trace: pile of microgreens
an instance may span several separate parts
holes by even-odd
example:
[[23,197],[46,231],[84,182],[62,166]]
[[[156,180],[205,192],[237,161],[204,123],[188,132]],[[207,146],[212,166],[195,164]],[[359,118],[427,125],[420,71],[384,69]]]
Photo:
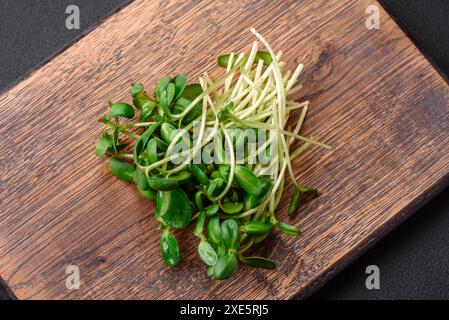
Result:
[[[110,108],[106,117],[99,120],[107,126],[96,147],[97,156],[111,155],[109,166],[112,174],[123,180],[135,183],[139,192],[144,198],[156,202],[155,217],[160,223],[161,238],[160,247],[164,261],[171,266],[177,264],[180,259],[179,246],[171,230],[184,228],[195,223],[194,235],[199,238],[198,254],[208,267],[208,274],[218,279],[227,279],[235,272],[239,261],[247,266],[272,269],[276,267],[275,261],[245,254],[252,245],[260,243],[276,228],[289,235],[297,236],[301,234],[297,227],[278,221],[275,214],[283,193],[285,173],[289,174],[295,189],[288,212],[294,214],[303,195],[317,193],[313,188],[300,186],[295,179],[291,162],[312,145],[330,148],[314,140],[299,135],[309,103],[299,103],[285,100],[287,96],[299,88],[296,84],[303,67],[300,63],[293,73],[285,68],[285,63],[281,61],[281,52],[276,55],[263,37],[252,28],[252,31],[268,51],[258,51],[258,42],[254,43],[249,53],[223,55],[218,58],[219,65],[227,71],[214,82],[207,73],[200,77],[200,84],[187,84],[186,76],[165,77],[158,82],[153,96],[149,95],[141,83],[132,85],[131,91],[134,107],[125,102],[109,103]],[[275,174],[270,177],[263,176],[263,165],[250,163],[248,158],[255,154],[245,154],[246,162],[237,164],[234,153],[237,141],[230,136],[227,129],[240,128],[259,130],[269,130],[268,142],[277,141],[275,150],[265,144],[255,151],[257,155],[265,152],[273,161]],[[230,157],[225,156],[221,142],[212,151],[221,161],[211,164],[199,163],[192,161],[219,133],[224,137],[224,143]],[[296,110],[300,111],[297,124],[292,128],[287,125],[290,114]],[[195,122],[199,125],[199,133],[197,137],[185,139],[185,134],[192,131]],[[139,121],[134,123],[119,120],[135,118],[135,108],[139,113]],[[181,142],[188,147],[180,152],[173,152]]]

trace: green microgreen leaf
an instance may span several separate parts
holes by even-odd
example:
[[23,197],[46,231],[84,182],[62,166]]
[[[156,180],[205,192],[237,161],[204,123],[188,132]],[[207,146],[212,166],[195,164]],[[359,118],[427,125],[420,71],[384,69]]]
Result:
[[167,102],[169,106],[173,101],[175,97],[176,91],[176,89],[175,84],[171,83],[170,82],[167,86]]
[[318,190],[314,188],[310,187],[300,187],[299,190],[304,193],[309,194],[314,194],[318,193]]
[[218,257],[217,261],[214,266],[214,275],[216,279],[220,280],[224,280],[229,278],[234,274],[236,270],[238,265],[238,261],[235,255],[225,252]]
[[120,159],[116,158],[111,158],[109,163],[109,167],[112,174],[117,177],[123,180],[130,182],[132,182],[134,178],[135,170],[130,164]]
[[156,138],[151,138],[148,142],[146,148],[146,153],[147,159],[149,164],[152,164],[158,161],[158,153],[157,146],[158,142]]
[[224,184],[224,180],[221,178],[218,178],[211,180],[208,186],[206,193],[209,198],[213,196],[216,191],[220,189],[223,185]]
[[134,117],[134,110],[132,106],[126,103],[122,102],[117,102],[119,103],[112,104],[109,112],[108,115],[109,118],[116,117],[124,117],[130,119]]
[[132,84],[130,91],[131,95],[134,96],[138,93],[144,91],[144,87],[142,83],[138,83],[136,84]]
[[221,229],[220,220],[218,216],[212,216],[214,217],[210,218],[207,227],[207,236],[210,241],[214,244],[216,245],[220,245],[222,240],[222,234]]
[[198,253],[200,257],[206,265],[210,266],[214,266],[216,264],[218,257],[216,252],[211,245],[211,244],[206,241],[201,241],[198,248]]
[[179,247],[175,237],[170,233],[168,229],[166,229],[161,236],[160,245],[162,256],[164,260],[167,265],[172,266],[176,265],[179,261],[180,260]]
[[205,173],[199,167],[194,164],[190,164],[189,167],[190,172],[191,172],[198,181],[198,182],[204,186],[208,186],[209,184],[209,179]]
[[202,199],[203,191],[197,191],[194,196],[194,201],[196,206],[199,210],[203,210],[204,208],[203,202]]
[[221,176],[219,172],[220,171],[215,171],[210,174],[210,178],[213,179],[221,178]]
[[217,213],[220,208],[218,204],[212,204],[207,207],[206,208],[206,215],[209,217],[213,216]]
[[250,194],[257,196],[262,192],[262,187],[261,183],[259,179],[252,171],[245,167],[238,165],[235,168],[235,177],[237,182],[240,186],[243,189]]
[[256,268],[271,269],[276,269],[276,262],[272,260],[266,258],[255,256],[249,257],[239,256],[239,260],[244,264],[250,267]]
[[[155,102],[149,101],[148,102],[144,104],[141,108],[140,121],[143,122],[147,121],[148,119],[151,115],[156,106]],[[140,103],[139,104],[140,106]]]
[[192,213],[192,208],[189,199],[186,194],[182,189],[178,188],[170,191],[159,191],[156,200],[156,204],[159,214],[163,220],[165,222],[172,227],[177,229],[181,229],[186,227],[189,223],[191,219]]
[[[175,98],[176,91],[176,87],[171,78],[166,77],[161,80],[156,88],[156,96],[159,101],[159,107],[158,111],[160,116],[168,117],[172,116],[170,111],[169,108]],[[181,83],[178,84],[181,85]],[[177,88],[180,89],[182,88]]]
[[171,178],[167,178],[149,177],[148,180],[149,186],[153,189],[157,191],[170,191],[175,189],[178,188],[179,184],[177,180]]
[[291,200],[290,205],[288,209],[288,213],[289,215],[293,215],[296,211],[298,207],[301,200],[302,194],[301,190],[297,189],[294,194]]
[[113,132],[112,141],[112,146],[111,146],[113,153],[117,153],[118,151],[118,146],[119,142],[118,141],[120,130],[120,128],[119,127],[115,127]]
[[268,66],[272,63],[272,59],[271,55],[267,52],[263,51],[258,51],[256,54],[255,59],[255,63],[257,63],[260,59],[263,60],[264,64],[267,66]]
[[173,99],[174,100],[178,99],[180,97],[184,90],[187,84],[187,77],[184,75],[177,75],[174,80],[175,92]]
[[220,121],[224,121],[225,120],[232,114],[232,110],[234,106],[233,101],[229,102],[223,110],[218,113],[218,117]]
[[272,183],[271,179],[264,177],[260,177],[259,180],[261,184],[262,188],[262,190],[260,194],[256,196],[246,192],[243,195],[243,199],[245,207],[245,210],[249,210],[257,206],[267,194],[270,189],[272,185]]
[[151,189],[150,188],[150,187],[146,176],[144,172],[138,167],[135,170],[134,181],[139,189],[143,191]]
[[[184,89],[179,97],[175,99],[175,103],[173,107],[173,114],[178,114],[183,112],[191,103],[194,100],[202,93],[202,88],[200,84],[188,84]],[[197,103],[184,117],[182,123],[185,125],[191,122],[202,114],[202,108],[200,103]]]
[[200,84],[194,83],[196,84],[190,84],[186,86],[185,87],[181,95],[179,96],[190,101],[192,101],[198,97],[203,92],[202,88]]
[[107,132],[103,132],[103,133],[101,137],[96,146],[96,151],[95,149],[96,156],[100,157],[106,154],[107,151],[110,146],[111,138]]
[[205,210],[201,210],[200,213],[200,215],[198,216],[196,224],[194,230],[194,235],[197,237],[201,237],[203,233],[203,230],[206,217],[206,212]]
[[188,171],[184,170],[174,175],[170,176],[170,179],[176,180],[179,183],[177,184],[182,184],[188,182],[191,178],[191,173]]
[[[184,117],[182,124],[186,125],[187,124],[188,124],[197,118],[202,114],[202,108],[200,104],[196,104]],[[173,114],[179,114],[183,112],[191,103],[193,101],[182,97],[179,97],[176,101],[173,107]]]
[[223,164],[219,165],[219,173],[222,178],[223,179],[227,181],[229,178],[230,171],[231,167],[228,165]]
[[280,231],[286,234],[294,236],[298,236],[302,234],[301,233],[300,231],[297,227],[290,225],[286,224],[282,222],[278,222],[277,225]]
[[160,150],[165,152],[168,148],[168,147],[167,143],[166,143],[157,137],[155,137],[153,138],[157,140],[157,148]]
[[157,192],[151,189],[145,190],[141,190],[143,189],[138,188],[139,193],[146,199],[151,201],[155,201],[156,200]]
[[271,233],[269,233],[259,236],[253,236],[253,240],[254,244],[256,244],[260,243],[267,238],[270,234]]
[[[156,105],[154,101],[144,90],[143,84],[139,83],[137,84],[132,86],[131,89],[131,94],[133,99],[133,103],[136,108],[140,110],[142,110],[141,119],[144,118],[144,113],[148,114],[149,115],[150,114],[152,110]],[[146,109],[145,111],[143,110]]]
[[250,236],[261,236],[269,233],[272,231],[273,227],[272,225],[264,222],[255,220],[256,221],[251,221],[246,223],[243,227],[243,232],[244,232]]
[[165,143],[170,144],[176,135],[178,131],[174,126],[167,122],[164,122],[161,127],[160,131],[161,135],[162,138]]
[[214,270],[214,265],[210,266],[208,266],[207,271],[208,276],[211,277],[213,276]]
[[221,208],[223,211],[224,212],[228,214],[237,214],[243,210],[244,206],[244,204],[240,202],[235,203],[233,202],[227,202],[222,204],[221,203]]
[[152,124],[140,137],[136,143],[134,147],[133,154],[133,159],[136,164],[140,164],[139,159],[139,157],[141,154],[145,149],[148,142],[151,138],[156,129],[161,125],[157,122],[156,124]]
[[160,102],[163,92],[166,92],[166,89],[168,85],[171,81],[171,78],[166,76],[167,77],[163,77],[157,84],[155,90],[155,95],[156,99]]
[[239,226],[236,220],[230,219],[228,219],[223,222],[222,222],[221,226],[222,244],[224,248],[229,249],[237,250],[239,246],[240,242],[240,239]]
[[[263,51],[258,51],[255,56],[254,63],[256,63],[257,64],[260,59],[263,60],[264,64],[268,66],[272,63],[272,59],[271,55],[267,52]],[[217,61],[219,66],[223,68],[227,68],[230,56],[230,54],[226,54],[218,57]]]

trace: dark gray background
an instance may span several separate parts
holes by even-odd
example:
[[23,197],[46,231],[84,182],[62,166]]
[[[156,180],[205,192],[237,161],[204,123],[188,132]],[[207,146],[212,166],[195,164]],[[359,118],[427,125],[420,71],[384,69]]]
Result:
[[[314,295],[311,299],[449,299],[449,188],[438,196],[403,224]],[[124,0],[0,0],[0,90],[4,90],[59,52],[98,24],[102,19],[130,1]],[[449,74],[449,0],[382,0],[385,6],[444,76]],[[81,30],[70,31],[65,28],[65,8],[71,4],[79,5],[81,13]],[[365,267],[371,264],[379,266],[381,274],[381,289],[369,291],[365,287]],[[0,289],[0,299],[8,295]]]

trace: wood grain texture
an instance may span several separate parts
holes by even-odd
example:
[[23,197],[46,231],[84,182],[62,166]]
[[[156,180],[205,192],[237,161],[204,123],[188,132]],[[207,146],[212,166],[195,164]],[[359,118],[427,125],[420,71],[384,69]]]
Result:
[[[365,8],[373,2],[368,0],[236,1],[156,1],[136,1],[108,19],[99,27],[0,97],[2,116],[0,120],[1,151],[0,275],[19,299],[143,298],[170,299],[193,298],[288,299],[306,296],[420,205],[431,192],[447,182],[449,170],[449,87],[383,10],[381,30],[366,30],[365,25]],[[282,50],[290,68],[302,61],[306,66],[303,79],[304,90],[294,98],[311,100],[312,104],[305,128],[305,133],[333,146],[333,152],[315,149],[295,163],[295,171],[302,182],[319,187],[322,196],[304,204],[296,218],[291,219],[282,214],[283,219],[301,227],[305,236],[297,238],[275,234],[258,252],[280,262],[276,271],[255,270],[242,267],[234,278],[224,283],[207,278],[205,268],[196,256],[196,242],[190,231],[178,232],[183,258],[179,266],[170,269],[163,267],[151,204],[140,198],[134,187],[109,175],[106,161],[95,157],[93,149],[102,127],[95,121],[106,111],[106,101],[128,97],[129,83],[140,80],[149,86],[164,75],[185,72],[193,80],[203,72],[215,69],[215,56],[226,52],[247,49],[254,38],[248,29],[253,26],[265,36],[276,50]],[[76,264],[81,269],[81,288],[70,292],[65,286],[67,264]],[[281,202],[280,210],[285,213],[291,188],[287,186],[286,200]]]

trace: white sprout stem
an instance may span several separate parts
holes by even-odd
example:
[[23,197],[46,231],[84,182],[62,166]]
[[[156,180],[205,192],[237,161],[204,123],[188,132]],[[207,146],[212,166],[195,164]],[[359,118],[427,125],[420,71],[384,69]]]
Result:
[[308,101],[306,101],[301,103],[293,102],[287,102],[287,111],[290,111],[302,108],[305,106],[309,106],[310,104],[310,102]]
[[[274,183],[274,185],[269,195],[264,202],[260,206],[264,208],[268,203],[270,201],[275,197],[276,192],[283,181],[283,179],[287,165],[286,161],[284,160],[281,168],[279,172],[279,174]],[[259,217],[257,216],[254,218],[256,219]]]
[[[301,114],[299,118],[296,126],[293,132],[293,133],[297,135],[302,127],[303,124],[308,110],[308,105],[305,105],[302,110]],[[292,142],[294,141],[295,137],[291,137],[291,139],[288,139]]]
[[[193,127],[194,123],[193,120],[192,122],[182,129],[178,131],[176,135],[174,136],[165,153],[165,157],[164,158],[168,157],[172,155],[172,152],[178,141],[182,137]],[[166,169],[166,165],[165,163],[163,168],[164,170]]]
[[[230,85],[231,85],[234,73],[233,73],[225,80],[225,84],[223,94],[225,94],[229,89]],[[228,74],[231,70],[233,63],[235,54],[233,53],[231,53],[229,57],[229,59],[227,67],[227,72]]]
[[229,76],[227,79],[229,86],[228,88],[225,87],[224,95],[227,96],[230,94],[230,87],[233,81],[234,76],[236,69],[233,72],[232,69],[233,67],[244,59],[245,55],[244,53],[240,53],[237,58],[235,62],[235,65],[230,68],[228,72]]
[[298,78],[304,67],[304,65],[303,64],[299,64],[295,70],[292,76],[287,84],[286,89],[287,92],[289,92],[292,87],[297,81]]
[[239,68],[241,64],[244,60],[242,59],[236,63],[230,71],[224,74],[217,79],[215,83],[214,83],[205,91],[195,98],[185,110],[179,114],[172,114],[171,116],[175,119],[179,119],[179,123],[181,124],[183,119],[187,113],[191,111],[196,104],[202,100],[204,96],[209,94],[216,90],[220,85],[224,83],[228,76],[234,72]]
[[216,201],[222,199],[227,193],[230,189],[232,185],[234,175],[235,171],[235,160],[233,146],[232,140],[229,135],[226,129],[221,125],[221,130],[223,133],[225,137],[226,143],[228,144],[230,160],[230,169],[229,176],[226,187],[225,188],[217,197],[211,197],[210,200],[212,201]]
[[[245,66],[240,70],[241,77],[244,81],[244,75],[248,73],[251,69],[255,59],[257,52],[258,47],[258,43],[256,41],[254,42],[247,61]],[[244,82],[243,81],[238,89],[238,93],[240,93],[247,85],[247,81]]]
[[[259,59],[254,76],[253,80],[256,85],[258,86],[262,84],[262,83],[259,79],[263,70],[264,62],[262,59]],[[254,104],[257,100],[258,96],[258,92],[255,90],[253,90],[252,93],[253,98],[252,99],[252,103]]]

